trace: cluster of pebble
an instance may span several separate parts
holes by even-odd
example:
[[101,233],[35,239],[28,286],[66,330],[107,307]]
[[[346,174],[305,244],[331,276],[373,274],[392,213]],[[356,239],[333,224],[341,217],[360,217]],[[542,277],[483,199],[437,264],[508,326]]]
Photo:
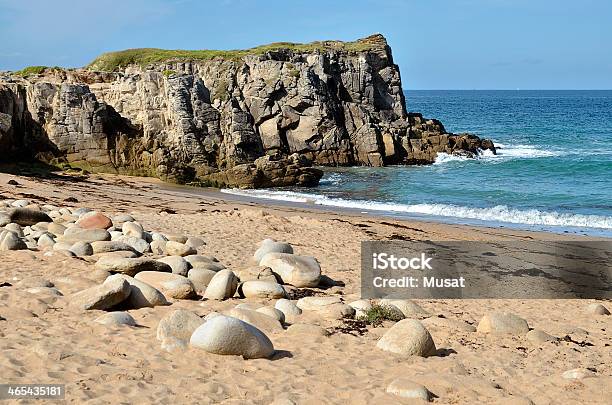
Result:
[[[400,320],[387,330],[377,343],[377,348],[402,356],[434,356],[439,352],[426,326],[452,322],[452,327],[468,332],[526,335],[528,339],[541,342],[558,339],[542,331],[531,329],[525,320],[509,312],[495,312],[484,315],[477,327],[462,321],[433,317],[416,303],[404,299],[360,300],[347,303],[339,296],[307,296],[295,301],[287,299],[292,289],[317,287],[321,280],[321,267],[315,257],[295,255],[291,244],[267,239],[261,242],[253,257],[254,267],[234,273],[215,258],[197,253],[206,243],[201,238],[171,235],[147,231],[131,215],[121,214],[111,217],[87,208],[62,208],[50,205],[37,205],[25,200],[0,200],[0,250],[34,249],[43,250],[48,254],[62,254],[68,256],[95,257],[96,277],[104,282],[67,297],[69,305],[78,310],[109,310],[96,321],[108,325],[136,325],[135,321],[126,310],[172,304],[172,300],[195,299],[222,300],[234,297],[276,299],[273,305],[264,306],[244,302],[223,313],[212,312],[203,318],[191,311],[180,309],[170,313],[160,321],[156,334],[163,349],[171,351],[192,346],[218,355],[239,355],[247,359],[272,357],[275,352],[273,344],[266,334],[280,332],[329,335],[327,329],[300,321],[302,313],[308,311],[323,318],[338,319],[366,314],[374,304],[383,305]],[[430,400],[432,396],[426,388],[406,379],[397,379],[390,384],[387,391],[403,397]],[[610,315],[602,304],[592,304],[588,310],[595,314]],[[568,370],[566,378],[581,378],[588,376],[578,370]]]

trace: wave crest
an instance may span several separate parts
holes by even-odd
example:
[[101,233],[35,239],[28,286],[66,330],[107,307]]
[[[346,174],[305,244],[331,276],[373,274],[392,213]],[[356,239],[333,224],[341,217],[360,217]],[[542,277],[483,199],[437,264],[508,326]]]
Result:
[[332,198],[322,195],[288,191],[224,189],[220,192],[237,195],[282,201],[373,211],[414,214],[438,217],[450,217],[490,222],[545,226],[612,229],[612,217],[593,215],[574,214],[542,211],[535,209],[524,210],[512,208],[504,205],[483,208],[477,207],[470,207],[448,204],[399,204],[374,201],[354,200],[349,200],[337,198]]

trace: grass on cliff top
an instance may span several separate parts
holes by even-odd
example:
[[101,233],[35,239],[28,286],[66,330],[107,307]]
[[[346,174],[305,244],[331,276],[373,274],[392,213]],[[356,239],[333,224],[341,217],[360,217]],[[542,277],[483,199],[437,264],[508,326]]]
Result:
[[62,68],[57,66],[53,67],[43,66],[29,66],[13,73],[17,75],[25,77],[30,75],[41,74],[48,70],[62,70]]
[[175,60],[209,60],[214,59],[237,60],[249,55],[261,55],[267,52],[287,49],[299,52],[309,52],[333,50],[338,50],[350,52],[361,52],[376,49],[380,49],[386,47],[386,40],[382,35],[378,34],[351,42],[333,41],[319,41],[305,44],[286,42],[279,42],[244,50],[168,50],[153,48],[130,49],[102,54],[87,66],[89,70],[114,72],[130,65],[146,66],[150,64]]

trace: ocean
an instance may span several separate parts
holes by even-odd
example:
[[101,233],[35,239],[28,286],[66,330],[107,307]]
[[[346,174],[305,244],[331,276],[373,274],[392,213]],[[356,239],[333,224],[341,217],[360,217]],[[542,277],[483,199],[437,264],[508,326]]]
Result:
[[440,119],[450,133],[470,132],[493,140],[498,149],[498,154],[482,153],[476,160],[441,154],[433,165],[374,168],[325,168],[326,174],[317,188],[295,188],[267,190],[223,190],[230,193],[275,200],[290,201],[332,207],[345,207],[402,218],[413,218],[455,223],[604,236],[612,236],[612,91],[534,91],[530,90],[468,91],[405,91],[408,111],[421,112],[426,117]]

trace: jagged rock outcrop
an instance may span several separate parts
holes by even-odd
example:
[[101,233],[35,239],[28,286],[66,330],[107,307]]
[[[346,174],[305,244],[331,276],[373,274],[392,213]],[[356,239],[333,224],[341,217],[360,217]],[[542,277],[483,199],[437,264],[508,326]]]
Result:
[[474,154],[480,149],[494,149],[493,143],[471,135],[448,135],[440,122],[406,112],[399,71],[384,37],[376,35],[351,43],[327,42],[304,45],[285,44],[204,57],[198,52],[147,63],[158,52],[176,52],[156,50],[133,50],[103,55],[86,68],[73,70],[51,69],[21,79],[16,75],[0,81],[0,145],[3,151],[37,154],[39,158],[60,160],[95,171],[112,171],[151,175],[173,181],[244,187],[262,187],[292,185],[316,185],[323,172],[310,165],[372,165],[432,163],[439,152]]

